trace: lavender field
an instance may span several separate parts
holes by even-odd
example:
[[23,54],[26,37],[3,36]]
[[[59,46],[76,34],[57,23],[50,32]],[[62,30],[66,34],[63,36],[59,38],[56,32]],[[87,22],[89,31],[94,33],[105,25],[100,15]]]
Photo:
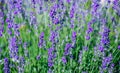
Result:
[[120,73],[120,0],[0,0],[0,73]]

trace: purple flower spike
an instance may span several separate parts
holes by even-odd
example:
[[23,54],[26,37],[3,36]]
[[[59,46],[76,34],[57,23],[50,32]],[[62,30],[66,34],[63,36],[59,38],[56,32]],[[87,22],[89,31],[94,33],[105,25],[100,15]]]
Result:
[[86,40],[90,40],[90,35],[93,31],[93,29],[91,25],[92,24],[96,21],[94,19],[90,21],[87,26],[86,34],[85,38],[86,36]]
[[8,58],[5,58],[4,61],[4,73],[10,73],[9,63]]
[[62,61],[65,65],[67,62],[66,57],[64,55],[62,58]]
[[70,3],[71,0],[66,0],[67,3]]
[[72,44],[68,43],[67,43],[64,50],[64,52],[65,50],[64,55],[68,55],[70,53],[70,49],[72,46]]
[[109,45],[110,42],[109,37],[110,30],[105,26],[103,26],[103,31],[101,35],[102,39],[101,37],[101,43],[104,45]]
[[85,38],[87,39],[85,40],[87,40],[91,39],[90,38],[89,34],[88,36],[87,34]]
[[70,11],[70,18],[73,18],[75,13],[75,5],[74,3]]
[[99,44],[99,49],[102,53],[104,50],[104,46],[100,45]]
[[39,37],[39,43],[38,45],[41,49],[44,45],[44,32],[42,32]]
[[73,31],[72,34],[72,41],[76,41],[76,39],[77,35],[75,31]]
[[52,46],[52,48],[49,48],[48,51],[48,65],[49,67],[53,67],[54,63],[53,60],[55,57],[54,49],[55,50]]
[[39,54],[36,58],[37,60],[41,60],[39,59],[41,58]]
[[10,56],[13,60],[14,61],[18,61],[18,57],[19,59],[18,54],[18,49],[17,38],[15,37],[13,37],[9,39],[9,44]]
[[109,64],[111,63],[112,59],[112,55],[111,55],[107,57],[105,57],[102,61],[102,69],[106,69]]
[[118,49],[120,50],[120,45],[118,45]]
[[56,32],[52,31],[50,37],[50,42],[55,43],[56,42],[56,38],[57,34]]
[[85,46],[82,48],[86,51],[89,49],[87,48],[89,47]]

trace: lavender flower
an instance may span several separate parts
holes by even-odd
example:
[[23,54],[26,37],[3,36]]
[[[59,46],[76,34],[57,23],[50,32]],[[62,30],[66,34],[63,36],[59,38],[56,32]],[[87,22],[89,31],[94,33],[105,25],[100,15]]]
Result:
[[72,41],[76,41],[76,39],[77,35],[75,31],[73,31],[72,34]]
[[28,43],[26,42],[23,44],[24,52],[25,57],[29,57],[29,54],[27,49]]
[[18,73],[24,73],[25,60],[24,57],[20,57],[19,60]]
[[15,15],[21,12],[22,6],[22,0],[15,0],[13,1],[14,9],[14,13]]
[[90,35],[86,35],[85,37],[87,41],[88,40],[90,39]]
[[99,6],[99,1],[101,0],[92,0],[92,12],[95,13],[96,13],[97,10],[100,5]]
[[105,26],[103,26],[103,32],[101,34],[101,40],[100,40],[103,45],[109,45],[110,42],[109,37],[110,30]]
[[109,69],[108,70],[109,73],[113,73],[114,68],[114,64],[115,63],[111,64]]
[[18,51],[17,38],[15,37],[13,37],[9,39],[9,46],[10,56],[13,60],[14,61],[18,61]]
[[109,64],[110,64],[112,60],[112,56],[111,55],[107,57],[104,57],[103,61],[102,59],[102,69],[106,69]]
[[51,7],[51,9],[49,13],[50,17],[53,18],[55,17],[57,8],[59,7],[57,6],[59,5],[55,4]]
[[62,61],[65,65],[67,62],[66,57],[64,55],[62,58]]
[[71,0],[66,0],[67,3],[70,3]]
[[70,28],[72,28],[73,30],[74,26],[74,21],[72,19],[71,22]]
[[93,29],[91,25],[92,23],[93,25],[94,20],[93,20],[89,22],[87,26],[86,34],[85,38],[86,36],[86,40],[89,40],[90,39],[90,35],[93,31]]
[[54,63],[53,60],[55,57],[54,50],[56,50],[52,47],[53,48],[49,48],[48,51],[48,65],[49,67],[53,67]]
[[56,32],[52,31],[49,39],[51,43],[52,41],[53,45],[56,41],[57,32],[56,34]]
[[55,24],[59,24],[59,20],[58,17],[54,17],[56,18],[53,18],[53,23]]
[[40,58],[40,55],[37,55],[36,59],[39,60],[40,60],[41,56]]
[[34,12],[31,12],[30,15],[30,25],[36,25],[37,24],[37,20]]
[[120,17],[120,7],[119,2],[120,4],[119,0],[114,0],[113,3],[113,8],[117,13]]
[[51,19],[53,24],[58,24],[59,22],[58,16],[57,18],[56,16],[57,14],[58,4],[55,4],[51,7],[49,15]]
[[67,43],[64,50],[64,54],[65,56],[69,54],[70,52],[70,50],[72,46],[70,43]]
[[30,1],[34,4],[36,4],[36,0],[32,0]]
[[102,52],[104,51],[104,46],[103,45],[99,45],[98,49]]
[[18,24],[14,24],[13,26],[14,30],[14,34],[15,36],[19,36],[20,34],[19,29],[19,25]]
[[110,30],[104,25],[103,24],[102,30],[100,34],[101,36],[100,43],[98,47],[98,49],[102,52],[104,52],[105,48],[108,48],[109,46],[110,41],[109,38],[109,34]]
[[[61,24],[62,25],[64,21],[65,17],[64,19],[65,9],[64,2],[61,0],[59,0],[57,4],[56,2],[51,8],[49,14],[51,20],[53,24]],[[58,5],[58,3],[59,3],[59,4]]]
[[46,73],[53,73],[52,69],[49,68],[48,72]]
[[79,58],[78,62],[81,63],[82,63],[82,57],[83,51],[80,51],[79,54]]
[[0,29],[0,37],[2,37],[3,33],[3,29],[4,28]]
[[87,48],[89,47],[85,46],[82,48],[86,51],[89,49]]
[[120,50],[120,45],[118,45],[118,49]]
[[0,25],[1,23],[0,28],[0,37],[2,37],[4,29],[4,15],[2,11],[0,11]]
[[98,7],[99,7],[99,4],[97,3],[95,3],[93,4],[94,12],[96,12]]
[[5,58],[4,61],[4,73],[10,73],[9,62],[8,58]]
[[42,32],[39,37],[39,45],[38,43],[39,48],[42,48],[44,45],[44,32]]
[[75,13],[75,5],[74,3],[70,11],[70,18],[73,18]]
[[6,20],[7,25],[8,23],[7,28],[8,28],[7,31],[9,35],[13,35],[12,34],[13,22],[13,21],[8,18]]

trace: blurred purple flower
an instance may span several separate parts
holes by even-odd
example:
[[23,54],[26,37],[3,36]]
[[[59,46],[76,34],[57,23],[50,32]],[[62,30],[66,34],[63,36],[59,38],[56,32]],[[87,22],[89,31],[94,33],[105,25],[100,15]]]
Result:
[[92,24],[96,21],[94,19],[92,20],[88,23],[86,33],[86,37],[85,35],[86,40],[89,40],[90,39],[90,35],[93,31],[93,29],[91,25]]
[[50,38],[49,39],[51,43],[52,41],[53,45],[56,41],[56,39],[57,33],[53,31],[51,31]]
[[67,43],[64,50],[64,55],[68,55],[70,52],[71,47],[72,49],[72,44],[71,43]]
[[87,48],[89,47],[85,46],[82,48],[86,51],[89,49]]
[[78,62],[81,63],[82,63],[82,57],[83,51],[80,50],[79,54],[79,58]]
[[9,40],[9,45],[10,57],[15,61],[17,61],[19,57],[18,56],[18,51],[17,38],[15,37],[11,37]]
[[92,9],[93,13],[96,13],[97,10],[100,5],[99,4],[100,0],[92,0]]
[[85,37],[87,41],[88,40],[90,39],[90,35],[86,35]]
[[59,24],[59,20],[56,16],[54,19],[53,17],[53,23],[55,24]]
[[44,45],[44,32],[42,32],[39,37],[39,43],[38,44],[39,48],[42,48]]
[[41,56],[40,58],[40,55],[37,55],[36,58],[38,60],[40,60]]
[[56,4],[52,6],[51,9],[49,13],[50,17],[53,18],[55,17],[57,8],[58,8],[57,4]]
[[49,67],[53,67],[54,64],[53,59],[56,57],[54,51],[55,49],[52,47],[48,49],[48,65]]
[[112,59],[112,55],[111,55],[107,57],[104,57],[103,61],[102,59],[102,69],[106,69],[109,64],[111,63]]
[[73,18],[75,13],[75,4],[73,4],[70,10],[70,18]]
[[4,61],[4,73],[10,73],[9,62],[8,58],[5,58]]
[[103,28],[103,32],[101,34],[101,38],[100,42],[105,46],[105,45],[109,45],[110,41],[109,38],[109,34],[110,32],[109,28],[107,28],[104,24]]
[[65,65],[67,62],[66,57],[64,55],[62,58],[62,61]]
[[53,73],[52,69],[49,68],[48,72],[46,73]]
[[76,41],[76,39],[77,35],[75,31],[73,31],[72,34],[72,41]]
[[113,73],[114,69],[114,65],[115,66],[113,62],[110,66],[110,68],[108,70],[109,73]]
[[120,50],[120,45],[118,45],[118,49]]
[[24,73],[25,60],[24,57],[19,57],[19,62],[18,69],[18,73]]
[[120,17],[120,3],[119,5],[120,1],[118,0],[114,0],[113,3],[113,8],[117,13]]
[[58,7],[58,4],[54,4],[51,8],[49,14],[50,17],[53,23],[54,24],[58,24],[59,20],[56,16]]
[[31,12],[30,15],[30,25],[34,25],[34,27],[37,23],[37,19],[34,12]]
[[102,52],[104,51],[104,46],[103,45],[99,45],[98,49]]
[[66,0],[67,3],[70,3],[71,0]]

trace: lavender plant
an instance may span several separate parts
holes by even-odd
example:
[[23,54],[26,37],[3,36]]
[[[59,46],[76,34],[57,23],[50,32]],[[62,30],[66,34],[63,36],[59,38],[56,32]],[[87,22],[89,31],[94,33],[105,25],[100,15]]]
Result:
[[120,58],[119,53],[120,55],[120,1],[118,0],[0,0],[0,73],[119,73],[120,71]]

